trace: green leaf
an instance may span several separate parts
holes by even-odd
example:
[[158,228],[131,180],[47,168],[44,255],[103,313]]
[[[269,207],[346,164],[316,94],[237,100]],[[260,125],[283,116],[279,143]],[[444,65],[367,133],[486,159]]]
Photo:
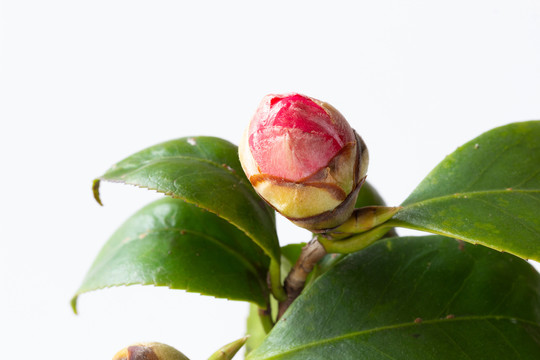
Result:
[[457,238],[514,254],[523,258],[540,260],[540,120],[512,124],[489,131],[460,147],[437,166],[422,182],[403,204],[404,208],[395,216],[390,224],[426,231]]
[[377,191],[370,183],[366,181],[362,186],[359,192],[359,194],[354,208],[359,208],[367,206],[378,205],[382,205],[380,206],[386,205],[382,197]]
[[115,232],[102,249],[73,299],[72,303],[75,311],[76,299],[81,293],[112,286],[139,284],[146,285],[166,286],[173,289],[180,289],[228,299],[249,301],[265,308],[268,295],[266,281],[269,259],[260,248],[242,232],[228,222],[209,212],[181,200],[166,197],[145,207],[131,217]]
[[349,255],[318,279],[294,302],[262,344],[248,356],[248,360],[273,359],[368,359],[372,360],[405,359],[411,360],[442,359],[540,359],[540,276],[529,263],[509,254],[500,253],[484,247],[475,246],[440,236],[384,239],[362,251]]
[[286,245],[281,248],[282,256],[288,261],[289,265],[288,267],[284,269],[285,266],[282,266],[282,274],[283,272],[285,277],[291,268],[296,262],[300,256],[302,249],[306,244],[307,243],[304,242],[300,243],[295,243]]
[[103,176],[99,177],[94,187],[96,196],[99,202],[99,180],[121,182],[159,191],[194,204],[212,212],[232,223],[243,231],[271,257],[278,262],[280,258],[278,238],[276,233],[274,213],[254,191],[244,174],[238,159],[236,146],[222,139],[211,137],[190,137],[170,141],[147,148],[125,159],[111,167]]

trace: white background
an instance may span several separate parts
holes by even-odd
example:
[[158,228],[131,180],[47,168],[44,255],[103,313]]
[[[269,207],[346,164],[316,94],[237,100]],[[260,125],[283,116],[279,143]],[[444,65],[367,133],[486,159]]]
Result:
[[[266,93],[300,92],[329,102],[339,109],[368,144],[371,156],[369,178],[390,204],[399,204],[443,157],[461,144],[491,128],[512,122],[540,118],[540,3],[536,1],[244,1],[38,1],[20,0],[0,2],[0,151],[0,341],[3,359],[109,359],[119,349],[137,340],[154,340],[172,344],[193,359],[204,359],[223,344],[243,336],[246,304],[158,288],[115,288],[80,296],[78,317],[71,312],[69,302],[98,251],[117,226],[138,208],[159,196],[148,191],[117,185],[104,184],[102,194],[105,207],[98,206],[91,197],[91,180],[121,158],[155,143],[188,135],[216,135],[236,143],[260,100]],[[280,220],[279,229],[283,244],[309,240],[309,234]]]

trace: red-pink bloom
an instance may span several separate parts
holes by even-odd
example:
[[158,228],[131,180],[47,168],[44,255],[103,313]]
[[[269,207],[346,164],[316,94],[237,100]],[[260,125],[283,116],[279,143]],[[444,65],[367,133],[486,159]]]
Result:
[[288,180],[297,181],[309,176],[327,165],[330,160],[348,143],[355,143],[355,137],[353,131],[341,114],[334,109],[327,110],[310,98],[297,94],[289,95],[269,95],[264,98],[251,121],[248,132],[250,150],[261,171]]
[[239,149],[240,159],[245,172],[258,193],[277,210],[301,226],[311,229],[321,229],[336,226],[350,214],[367,169],[368,155],[365,145],[340,113],[330,105],[315,99],[298,94],[268,95],[262,100],[245,133]]
[[113,360],[129,360],[146,359],[169,360],[189,360],[186,356],[176,349],[168,345],[155,342],[148,342],[146,343],[136,343],[119,351],[113,358]]

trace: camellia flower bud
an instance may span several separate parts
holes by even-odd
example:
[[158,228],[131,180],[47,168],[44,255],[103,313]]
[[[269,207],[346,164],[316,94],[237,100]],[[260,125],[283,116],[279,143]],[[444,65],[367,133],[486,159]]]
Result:
[[239,156],[245,173],[259,195],[276,210],[298,225],[312,231],[321,231],[338,226],[349,218],[352,212],[361,186],[365,179],[368,163],[368,151],[363,141],[350,126],[343,116],[332,106],[321,101],[299,94],[287,94],[285,95],[268,95],[262,100],[245,133],[239,147]]
[[137,343],[120,350],[113,358],[113,360],[189,360],[183,353],[168,345],[156,342],[147,342],[145,343]]

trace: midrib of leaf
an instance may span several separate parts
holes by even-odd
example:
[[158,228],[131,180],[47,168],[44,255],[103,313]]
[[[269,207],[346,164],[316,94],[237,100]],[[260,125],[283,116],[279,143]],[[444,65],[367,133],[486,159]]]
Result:
[[[535,194],[540,195],[540,190],[520,189],[505,189],[503,190],[499,190],[477,191],[465,193],[458,193],[429,199],[425,200],[405,206],[402,211],[424,206],[428,205],[431,203],[441,202],[448,199],[465,199],[483,202],[491,206],[500,212],[505,213],[508,217],[513,219],[529,231],[539,236],[540,234],[536,229],[530,227],[521,221],[521,219],[482,199],[476,197],[492,194],[497,195],[514,193],[518,193],[532,198],[536,200],[540,200],[530,194]],[[389,226],[397,226],[419,230],[426,230],[432,233],[447,236],[454,237],[474,243],[484,243],[477,239],[471,238],[443,230],[409,223],[409,222],[396,218],[389,221],[384,225]],[[501,250],[491,244],[489,246],[495,249]],[[397,215],[399,218],[399,211]]]
[[514,189],[511,187],[505,189],[489,190],[466,192],[462,192],[431,198],[413,203],[405,206],[404,205],[403,209],[411,209],[411,208],[423,206],[432,202],[443,201],[447,199],[454,199],[465,198],[465,199],[479,195],[486,195],[493,194],[495,195],[511,193],[518,193],[526,195],[529,194],[540,194],[540,189],[536,190],[526,189]]
[[274,359],[279,359],[280,357],[307,349],[339,341],[383,331],[432,324],[438,325],[443,323],[467,321],[478,321],[505,320],[514,323],[519,322],[540,328],[540,324],[528,320],[506,316],[489,315],[485,316],[474,316],[458,317],[451,319],[441,319],[425,320],[420,324],[413,322],[403,323],[379,327],[371,329],[353,332],[331,338],[319,340],[318,341],[306,344],[293,348],[270,357],[265,358],[265,360]]

